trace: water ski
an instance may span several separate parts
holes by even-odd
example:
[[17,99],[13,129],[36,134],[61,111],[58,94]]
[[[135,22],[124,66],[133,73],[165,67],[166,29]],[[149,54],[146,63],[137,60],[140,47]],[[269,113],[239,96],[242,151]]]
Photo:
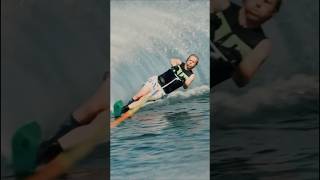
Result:
[[[133,116],[138,110],[144,106],[149,99],[150,97],[150,95],[146,95],[136,102],[135,101],[135,105],[134,107],[123,114],[120,113],[120,116],[115,118],[115,120],[110,123],[110,128],[113,128],[120,124],[120,123]],[[122,107],[121,108],[122,110]]]
[[114,109],[113,114],[115,118],[116,118],[120,117],[122,113],[123,101],[121,100],[119,100],[115,102],[113,106],[113,111]]
[[17,176],[23,176],[31,174],[35,171],[36,167],[37,152],[40,144],[41,142],[41,129],[38,123],[34,121],[28,123],[17,129],[13,136],[11,140],[12,152],[13,167],[14,171]]

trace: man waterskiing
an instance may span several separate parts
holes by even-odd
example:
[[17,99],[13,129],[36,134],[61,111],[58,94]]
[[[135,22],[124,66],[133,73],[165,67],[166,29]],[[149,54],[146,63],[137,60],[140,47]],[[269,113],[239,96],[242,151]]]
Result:
[[275,15],[279,11],[282,0],[243,0],[243,6],[240,6],[228,0],[211,0],[210,15],[211,52],[210,59],[210,86],[213,87],[230,78],[232,78],[239,88],[247,85],[258,69],[270,54],[271,50],[271,42],[269,38],[267,38],[261,26]]
[[154,101],[160,99],[181,87],[187,89],[191,84],[195,78],[195,74],[194,74],[193,70],[199,62],[199,58],[196,54],[192,54],[188,56],[188,57],[184,63],[179,59],[174,58],[170,60],[171,68],[160,75],[150,77],[144,85],[131,99],[122,109],[122,113],[124,113],[131,109],[135,108],[139,104],[143,97],[148,96],[148,101]]

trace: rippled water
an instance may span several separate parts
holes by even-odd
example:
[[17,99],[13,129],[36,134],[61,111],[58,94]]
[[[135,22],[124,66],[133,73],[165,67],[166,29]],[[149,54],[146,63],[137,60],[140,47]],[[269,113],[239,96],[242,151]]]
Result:
[[223,119],[217,118],[214,122],[214,132],[210,135],[213,142],[211,158],[212,165],[211,169],[213,178],[218,180],[223,179],[264,179],[300,179],[304,179],[308,180],[315,179],[319,179],[319,119],[318,100],[307,96],[300,96],[299,100],[290,105],[279,104],[276,106],[265,105],[258,108],[256,112],[248,114],[238,114],[238,118],[227,116]]
[[209,92],[191,97],[169,98],[161,102],[148,105],[133,117],[111,131],[111,179],[115,180],[118,179],[182,179],[209,179],[209,132],[209,104],[208,100]]
[[[306,0],[304,1],[284,1],[280,10],[272,19],[263,26],[267,36],[271,39],[273,48],[271,54],[255,75],[249,84],[243,88],[237,88],[231,80],[217,86],[211,97],[212,122],[211,133],[212,150],[211,159],[211,174],[214,180],[242,179],[247,180],[312,180],[319,179],[319,71],[319,43],[318,39],[319,25],[318,21],[319,13],[319,1]],[[234,0],[242,5],[242,0]]]

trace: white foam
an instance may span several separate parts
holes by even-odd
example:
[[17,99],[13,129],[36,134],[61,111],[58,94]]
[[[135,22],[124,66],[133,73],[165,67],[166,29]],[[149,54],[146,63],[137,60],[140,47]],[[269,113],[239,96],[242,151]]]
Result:
[[168,98],[189,98],[189,97],[202,95],[206,93],[209,93],[210,89],[211,88],[207,85],[203,85],[198,87],[197,87],[189,89],[190,90],[182,91],[178,91],[180,90],[170,93],[172,94],[169,94]]
[[209,2],[205,1],[133,1],[112,1],[111,6],[111,102],[112,105],[116,100],[121,99],[125,101],[129,100],[141,87],[148,78],[154,75],[158,75],[170,68],[170,58],[180,58],[183,62],[190,53],[196,53],[200,59],[200,63],[195,69],[196,79],[193,84],[197,86],[209,83],[209,7],[208,9]]

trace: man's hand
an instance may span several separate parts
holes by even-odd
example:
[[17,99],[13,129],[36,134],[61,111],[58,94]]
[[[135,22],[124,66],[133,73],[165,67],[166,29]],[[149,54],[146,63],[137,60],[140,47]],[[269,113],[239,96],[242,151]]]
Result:
[[186,89],[190,86],[192,82],[195,78],[195,76],[193,73],[191,76],[186,79],[184,85],[183,83],[183,88]]
[[170,62],[171,66],[181,65],[180,64],[182,63],[180,59],[176,58],[172,58]]
[[266,39],[262,41],[255,47],[255,49],[245,57],[242,60],[236,69],[235,73],[233,75],[233,79],[237,85],[238,87],[242,87],[249,83],[250,80],[258,69],[263,63],[269,55],[271,52],[271,41],[268,39]]

